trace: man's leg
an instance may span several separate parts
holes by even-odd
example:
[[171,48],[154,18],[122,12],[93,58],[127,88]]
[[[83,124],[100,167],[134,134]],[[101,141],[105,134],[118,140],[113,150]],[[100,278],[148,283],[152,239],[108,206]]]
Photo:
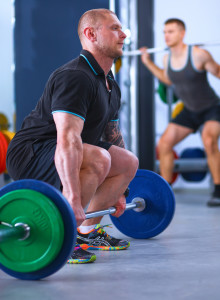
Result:
[[157,145],[158,149],[160,164],[160,173],[163,178],[169,183],[171,183],[172,182],[174,163],[173,147],[191,133],[193,132],[193,130],[189,128],[172,123],[170,123],[161,137]]
[[203,129],[202,134],[202,138],[207,157],[208,166],[212,176],[215,187],[213,194],[213,198],[208,202],[208,205],[212,206],[216,206],[216,205],[220,206],[220,153],[218,143],[219,138],[220,134],[220,123],[217,121],[207,121],[204,126]]
[[[111,156],[111,167],[109,173],[102,184],[98,188],[94,196],[91,200],[88,207],[87,211],[94,211],[106,209],[111,206],[115,206],[117,203],[125,201],[125,197],[123,195],[130,182],[134,177],[136,173],[138,166],[138,159],[131,152],[119,147],[115,146],[111,146],[109,150],[108,150]],[[91,219],[85,220],[78,230],[78,241],[84,249],[113,250],[120,250],[125,249],[131,244],[127,241],[114,238],[108,235],[100,224],[102,217],[98,217]]]
[[[110,170],[111,162],[111,158],[109,154],[105,149],[91,145],[87,144],[83,144],[83,161],[81,166],[80,175],[81,193],[82,205],[85,209],[85,207],[91,199],[95,193],[97,189],[102,183],[105,179]],[[72,254],[67,263],[71,264],[86,263],[92,262],[96,260],[96,255],[85,250],[78,244],[77,244]]]
[[[136,173],[138,166],[138,160],[136,156],[129,151],[119,147],[112,145],[108,151],[111,157],[111,167],[109,172],[104,181],[98,188],[94,196],[91,200],[88,207],[88,211],[102,210],[115,205],[119,199],[123,194],[131,181],[134,177]],[[103,217],[97,217],[99,218],[85,220],[82,224],[86,226],[99,223]]]
[[103,182],[108,175],[111,167],[111,157],[108,151],[100,147],[95,146],[87,144],[83,144],[83,160],[80,172],[81,195],[82,203],[83,208],[85,208],[93,197],[96,192],[98,188]]

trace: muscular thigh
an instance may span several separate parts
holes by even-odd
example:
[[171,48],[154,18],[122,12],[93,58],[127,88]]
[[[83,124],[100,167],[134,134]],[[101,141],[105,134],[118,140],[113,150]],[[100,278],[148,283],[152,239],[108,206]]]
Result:
[[110,177],[112,176],[116,176],[117,174],[126,173],[127,169],[131,167],[135,168],[138,167],[138,160],[136,156],[130,151],[120,147],[113,145],[109,148],[108,152],[110,153],[111,159],[111,168],[108,176]]
[[175,145],[182,140],[191,133],[193,132],[193,130],[187,127],[182,126],[177,124],[171,123],[167,126],[167,127],[165,131],[160,139],[159,143],[164,143],[168,144],[171,148]]
[[83,146],[83,159],[81,167],[81,169],[87,168],[90,165],[97,164],[99,160],[100,161],[105,161],[110,164],[111,158],[109,153],[105,148],[84,143]]
[[[32,159],[28,165],[23,171],[19,179],[30,178],[44,181],[52,185],[58,189],[62,189],[61,181],[55,165],[54,158],[56,147],[56,140],[50,140],[43,143],[34,143],[33,148],[34,155]],[[108,164],[110,169],[110,156],[107,150],[99,147],[87,144],[83,144],[83,156],[82,169],[90,166],[94,167],[101,162],[105,165]]]

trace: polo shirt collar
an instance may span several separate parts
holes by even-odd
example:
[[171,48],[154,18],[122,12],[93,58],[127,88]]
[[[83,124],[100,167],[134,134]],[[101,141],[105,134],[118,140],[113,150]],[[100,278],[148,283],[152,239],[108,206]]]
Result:
[[[86,50],[82,50],[80,54],[80,56],[84,58],[92,70],[96,75],[105,75],[103,70],[97,62],[93,56],[90,52]],[[114,78],[111,69],[109,73],[108,72],[108,77],[109,75],[112,79]]]

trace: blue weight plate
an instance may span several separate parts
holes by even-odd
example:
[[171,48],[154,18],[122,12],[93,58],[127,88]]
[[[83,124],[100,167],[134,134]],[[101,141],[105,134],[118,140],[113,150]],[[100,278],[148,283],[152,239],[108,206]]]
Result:
[[[188,148],[182,151],[180,158],[182,159],[187,158],[205,158],[206,156],[204,150],[199,148]],[[199,171],[197,172],[185,172],[181,173],[181,175],[186,181],[193,182],[199,182],[203,180],[206,176],[207,172],[205,171]]]
[[9,269],[0,264],[1,269],[6,273],[14,277],[25,280],[38,280],[46,277],[51,275],[59,270],[67,261],[73,251],[76,240],[77,235],[76,230],[77,227],[75,217],[72,209],[67,201],[62,194],[62,193],[52,186],[44,182],[36,180],[30,179],[23,179],[25,180],[16,181],[9,184],[4,187],[0,190],[0,197],[11,191],[16,190],[25,189],[29,189],[37,191],[43,194],[49,198],[58,208],[63,220],[64,228],[64,240],[63,245],[61,250],[53,262],[41,269],[37,271],[33,272],[16,272]]
[[129,186],[130,190],[129,196],[125,199],[127,203],[131,203],[133,198],[140,197],[146,200],[146,208],[141,212],[136,212],[133,210],[127,210],[122,216],[118,218],[111,216],[112,221],[119,231],[128,236],[139,239],[146,239],[154,237],[162,232],[167,228],[171,221],[173,217],[175,209],[175,199],[172,190],[165,180],[159,175],[151,171],[145,170],[138,170],[136,176],[131,182]]

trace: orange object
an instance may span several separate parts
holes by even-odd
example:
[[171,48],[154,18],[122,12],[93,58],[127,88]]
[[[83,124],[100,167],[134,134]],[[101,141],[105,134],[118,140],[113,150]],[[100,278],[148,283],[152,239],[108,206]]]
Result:
[[6,157],[8,145],[8,143],[4,135],[0,131],[0,174],[2,174],[6,169]]

